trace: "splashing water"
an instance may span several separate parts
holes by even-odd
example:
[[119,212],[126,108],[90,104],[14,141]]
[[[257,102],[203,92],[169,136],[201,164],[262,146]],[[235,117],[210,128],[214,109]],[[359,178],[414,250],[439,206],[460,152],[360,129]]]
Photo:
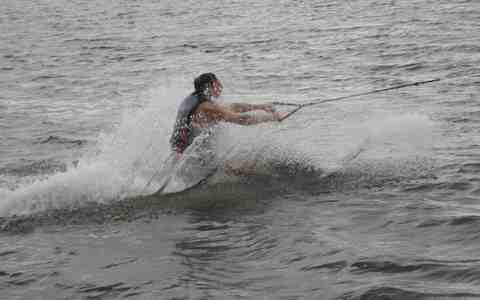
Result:
[[434,164],[432,150],[435,143],[435,139],[438,135],[436,131],[436,123],[426,116],[421,114],[412,113],[397,115],[383,115],[371,118],[361,126],[361,133],[359,132],[357,136],[357,142],[355,156],[355,160],[350,162],[349,168],[356,168],[373,175],[378,175],[396,177],[409,177],[422,176],[429,173]]
[[96,145],[84,154],[77,164],[63,172],[40,178],[32,183],[22,185],[12,191],[1,190],[0,215],[21,214],[26,214],[51,208],[66,207],[76,207],[90,201],[103,203],[128,196],[137,194],[145,185],[147,178],[157,169],[161,167],[162,159],[168,154],[169,148],[167,143],[176,106],[157,99],[179,99],[181,94],[174,89],[159,89],[150,91],[144,96],[147,100],[145,106],[137,111],[127,110],[123,113],[120,124],[110,133],[102,132],[99,136]]
[[[225,164],[236,166],[267,175],[274,170],[268,166],[274,164],[295,164],[329,173],[352,167],[373,173],[405,169],[406,161],[419,161],[418,156],[426,157],[434,136],[433,131],[434,123],[424,115],[417,114],[392,115],[388,116],[371,114],[368,120],[360,121],[346,118],[340,123],[332,123],[336,115],[332,111],[330,121],[314,122],[308,130],[295,129],[287,122],[279,124],[267,123],[249,127],[227,124],[219,126],[216,141],[214,146],[220,165]],[[153,193],[163,179],[158,173],[169,153],[168,139],[176,112],[178,99],[183,99],[185,88],[163,88],[149,91],[145,97],[147,101],[143,108],[135,111],[125,110],[118,126],[110,133],[103,132],[99,135],[97,144],[81,158],[76,166],[31,183],[23,185],[12,191],[1,190],[0,215],[27,214],[53,208],[78,207],[89,202],[103,203],[145,193]],[[311,132],[318,132],[318,136],[312,136]]]

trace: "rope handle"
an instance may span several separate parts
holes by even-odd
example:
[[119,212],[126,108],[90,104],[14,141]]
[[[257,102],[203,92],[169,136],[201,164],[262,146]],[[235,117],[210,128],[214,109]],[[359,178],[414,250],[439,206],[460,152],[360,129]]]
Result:
[[393,86],[387,88],[377,89],[365,92],[343,96],[333,98],[325,99],[316,99],[310,102],[299,104],[292,103],[286,102],[271,102],[275,105],[292,106],[297,107],[291,111],[278,121],[281,122],[289,117],[304,107],[316,105],[324,103],[338,101],[351,98],[383,92],[391,90],[400,89],[407,87],[414,86],[436,82],[442,80],[439,78],[423,81],[419,81],[411,83],[404,84]]

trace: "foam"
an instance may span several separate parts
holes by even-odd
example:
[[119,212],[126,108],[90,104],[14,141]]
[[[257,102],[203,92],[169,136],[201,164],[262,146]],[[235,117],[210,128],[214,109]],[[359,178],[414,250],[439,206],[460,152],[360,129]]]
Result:
[[[353,166],[348,160],[349,155],[360,153],[353,161],[364,163],[355,165],[363,170],[371,168],[371,172],[395,171],[410,161],[418,162],[420,157],[428,157],[435,137],[435,123],[428,116],[417,113],[398,114],[372,111],[360,121],[354,114],[344,114],[340,117],[338,110],[327,111],[321,120],[310,120],[302,127],[295,126],[296,122],[266,123],[248,127],[231,124],[224,124],[219,127],[216,151],[223,162],[239,162],[256,166],[258,171],[270,162],[287,164],[291,162],[308,162],[313,168],[329,171],[337,171]],[[157,173],[162,167],[164,160],[169,154],[168,138],[170,134],[179,100],[185,96],[186,87],[150,89],[143,97],[145,102],[142,109],[125,109],[120,122],[112,131],[99,134],[96,145],[86,152],[75,167],[68,168],[66,172],[57,173],[29,184],[22,184],[13,191],[0,190],[0,215],[25,214],[52,208],[77,207],[93,201],[103,203],[141,194],[154,192],[163,180]]]
[[47,177],[43,176],[32,183],[22,184],[12,191],[4,190],[0,192],[0,215],[27,214],[47,209],[61,207],[76,207],[90,201],[99,202],[106,202],[137,194],[144,188],[148,179],[161,166],[163,159],[169,152],[168,139],[176,109],[175,99],[181,99],[184,88],[161,88],[148,91],[144,94],[145,103],[143,109],[125,109],[120,122],[111,132],[103,132],[99,134],[96,144],[80,158],[76,167],[70,167],[65,172],[57,173]]

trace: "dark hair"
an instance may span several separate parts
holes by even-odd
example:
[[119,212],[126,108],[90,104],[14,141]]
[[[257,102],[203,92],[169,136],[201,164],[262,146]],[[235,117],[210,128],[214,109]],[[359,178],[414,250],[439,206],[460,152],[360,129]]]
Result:
[[194,81],[195,92],[194,93],[203,95],[204,96],[208,96],[206,92],[207,88],[210,88],[210,85],[216,80],[218,80],[214,73],[204,73],[197,77]]

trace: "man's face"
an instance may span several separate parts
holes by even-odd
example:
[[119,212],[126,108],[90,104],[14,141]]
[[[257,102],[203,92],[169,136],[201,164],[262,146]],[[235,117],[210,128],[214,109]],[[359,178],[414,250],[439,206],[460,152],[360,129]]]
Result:
[[223,88],[223,87],[220,81],[218,80],[216,80],[212,82],[212,96],[215,97],[219,97],[221,95]]

